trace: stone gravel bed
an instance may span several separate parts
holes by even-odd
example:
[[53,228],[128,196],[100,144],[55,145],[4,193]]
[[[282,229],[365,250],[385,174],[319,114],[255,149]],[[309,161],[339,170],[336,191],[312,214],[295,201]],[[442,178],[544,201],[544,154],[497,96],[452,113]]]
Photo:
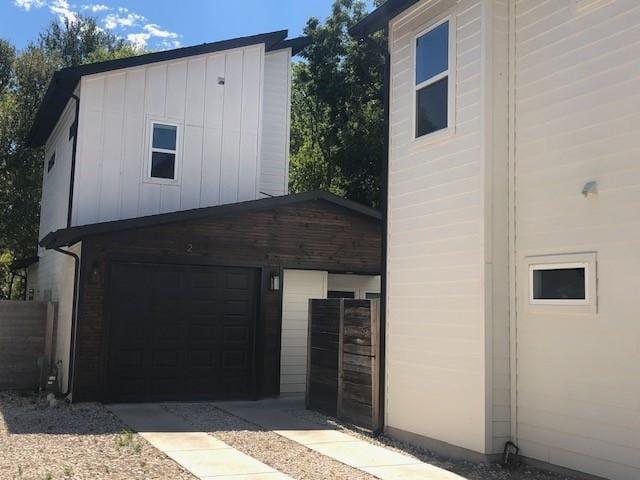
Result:
[[84,403],[73,405],[61,402],[55,407],[49,407],[46,401],[34,396],[23,396],[13,393],[0,392],[0,479],[7,480],[11,479],[64,480],[70,479],[115,480],[148,479],[195,480],[193,476],[137,435],[126,430],[126,426],[100,404]]
[[326,429],[336,429],[353,436],[398,452],[410,455],[424,462],[453,472],[469,480],[580,480],[576,477],[569,476],[536,468],[528,465],[517,462],[509,467],[504,467],[499,464],[492,464],[478,463],[462,460],[446,458],[429,451],[395,439],[386,435],[374,436],[368,431],[359,429],[322,414],[304,409],[291,409],[286,412],[305,421],[305,423]]
[[293,441],[222,411],[209,403],[170,403],[164,405],[168,411],[182,418],[197,430],[206,432],[242,452],[298,480],[325,480],[334,479],[357,480],[371,480],[376,478],[367,473],[348,466],[309,449]]

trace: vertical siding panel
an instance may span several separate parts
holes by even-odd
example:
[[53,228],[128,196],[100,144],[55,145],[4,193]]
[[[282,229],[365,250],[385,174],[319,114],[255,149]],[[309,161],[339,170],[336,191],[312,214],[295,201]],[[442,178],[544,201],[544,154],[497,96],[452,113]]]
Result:
[[123,138],[124,148],[122,173],[121,218],[130,218],[138,215],[141,183],[143,176],[145,147],[143,138],[145,129],[144,108],[146,69],[127,71],[126,80],[124,126]]
[[163,116],[165,113],[165,97],[167,86],[167,65],[151,66],[147,70],[146,76],[145,107],[147,113],[152,115]]
[[189,125],[204,126],[204,120],[205,99],[206,79],[206,58],[197,58],[188,62],[187,75],[185,124]]
[[261,109],[263,58],[263,52],[261,48],[252,48],[245,51],[243,63],[242,112],[241,122],[240,153],[238,195],[239,200],[247,200],[256,198],[258,182],[258,140]]
[[226,58],[226,73],[224,91],[223,135],[222,140],[221,175],[221,203],[227,203],[238,201],[239,154],[241,119],[243,63],[243,51],[237,51],[228,54]]
[[161,185],[161,201],[160,212],[163,213],[176,211],[181,209],[181,187],[177,185]]
[[98,221],[100,177],[99,167],[101,160],[101,154],[103,139],[103,116],[104,76],[94,79],[87,79],[82,82],[81,120],[83,124],[83,134],[79,139],[80,147],[78,153],[80,159],[87,159],[78,163],[78,174],[76,180],[78,195],[75,203],[77,215],[76,225],[82,225]]
[[212,206],[220,203],[220,178],[221,156],[221,149],[222,129],[204,129],[203,152],[202,170],[201,193],[201,206]]
[[226,54],[218,54],[207,57],[206,71],[205,100],[204,124],[207,128],[218,129],[222,129],[223,110],[225,86],[218,84],[218,78],[225,78],[226,58]]
[[186,87],[187,79],[187,61],[170,63],[167,68],[166,110],[166,116],[172,118],[183,119],[185,114]]
[[285,51],[270,53],[265,56],[264,71],[264,82],[261,145],[260,153],[261,157],[260,166],[260,191],[273,195],[286,195],[289,127],[290,77],[290,51]]
[[126,74],[115,74],[105,77],[105,91],[103,107],[105,124],[103,132],[104,140],[101,157],[102,161],[100,166],[101,172],[98,221],[106,221],[118,219],[120,215],[120,195],[123,132],[125,89]]
[[197,208],[200,204],[201,171],[202,165],[203,135],[203,128],[186,125],[184,133],[184,143],[182,165],[182,185],[181,192],[180,209],[186,209]]

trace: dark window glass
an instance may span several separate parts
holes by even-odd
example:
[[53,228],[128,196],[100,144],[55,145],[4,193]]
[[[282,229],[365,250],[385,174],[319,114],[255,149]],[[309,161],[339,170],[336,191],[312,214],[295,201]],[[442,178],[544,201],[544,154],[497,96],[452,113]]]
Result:
[[49,159],[47,165],[47,172],[50,172],[54,166],[55,164],[55,153],[53,153]]
[[353,299],[356,297],[355,296],[354,292],[350,291],[341,291],[329,290],[328,293],[327,297],[330,299],[337,299],[344,298]]
[[416,92],[416,137],[418,137],[446,128],[448,120],[448,78],[446,77],[423,88]]
[[380,299],[381,296],[380,293],[374,292],[368,292],[365,294],[365,298],[368,299]]
[[168,150],[175,150],[176,148],[177,127],[172,125],[154,124],[153,127],[153,140],[152,144],[153,148],[156,148]]
[[560,269],[538,270],[533,270],[533,298],[537,300],[586,300],[585,281],[585,268],[562,268]]
[[449,39],[449,21],[444,23],[416,39],[416,85],[430,78],[443,72],[448,69]]
[[153,151],[152,154],[151,177],[166,179],[175,179],[175,154],[171,153],[157,152]]

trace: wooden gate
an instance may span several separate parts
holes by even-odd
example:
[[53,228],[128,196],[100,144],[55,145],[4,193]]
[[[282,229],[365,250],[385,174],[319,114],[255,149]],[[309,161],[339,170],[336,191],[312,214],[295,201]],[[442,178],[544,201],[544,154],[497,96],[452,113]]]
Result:
[[309,409],[316,410],[366,428],[377,429],[379,420],[379,337],[379,300],[329,299],[311,299],[309,307],[309,325],[306,402]]

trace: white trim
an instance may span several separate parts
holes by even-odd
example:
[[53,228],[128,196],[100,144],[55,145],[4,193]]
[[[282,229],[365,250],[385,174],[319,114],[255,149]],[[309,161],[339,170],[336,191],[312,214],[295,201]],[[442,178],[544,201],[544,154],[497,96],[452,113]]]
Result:
[[[412,56],[412,81],[414,84],[414,89],[412,102],[413,106],[412,121],[412,130],[411,137],[414,142],[425,143],[429,143],[447,138],[455,134],[456,82],[456,18],[452,9],[445,14],[437,17],[426,24],[413,35]],[[448,78],[447,93],[448,97],[447,104],[447,127],[421,136],[417,136],[417,93],[422,89],[446,77]],[[417,70],[417,41],[418,39],[448,21],[448,61],[447,70],[433,76],[415,85]]]
[[[589,290],[590,280],[590,267],[588,262],[573,262],[571,263],[544,263],[540,264],[534,263],[529,265],[529,303],[532,305],[590,305],[591,297]],[[536,299],[534,296],[534,273],[538,271],[572,269],[584,268],[585,272],[584,285],[585,295],[585,299]]]
[[[144,182],[165,185],[180,185],[179,179],[181,170],[180,166],[181,162],[181,153],[183,124],[176,121],[153,117],[147,118],[147,143],[146,162]],[[151,176],[152,166],[152,152],[170,153],[175,155],[174,168],[174,175],[173,179],[166,179]],[[172,150],[153,147],[153,131],[156,124],[176,127],[176,149]]]

